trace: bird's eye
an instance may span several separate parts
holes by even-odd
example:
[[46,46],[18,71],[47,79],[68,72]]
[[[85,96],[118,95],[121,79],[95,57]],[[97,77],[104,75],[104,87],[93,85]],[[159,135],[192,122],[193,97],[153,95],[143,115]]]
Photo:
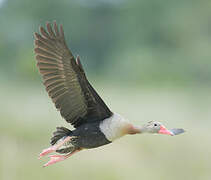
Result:
[[154,125],[155,127],[158,126],[156,123]]

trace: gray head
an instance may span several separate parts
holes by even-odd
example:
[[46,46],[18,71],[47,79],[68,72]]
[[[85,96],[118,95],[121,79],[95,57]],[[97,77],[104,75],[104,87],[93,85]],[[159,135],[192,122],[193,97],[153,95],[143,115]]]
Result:
[[152,133],[165,134],[173,136],[174,135],[180,134],[184,132],[186,132],[182,129],[176,129],[176,128],[169,130],[163,125],[159,122],[155,121],[151,121],[149,122],[145,125],[142,128],[143,131],[148,133]]

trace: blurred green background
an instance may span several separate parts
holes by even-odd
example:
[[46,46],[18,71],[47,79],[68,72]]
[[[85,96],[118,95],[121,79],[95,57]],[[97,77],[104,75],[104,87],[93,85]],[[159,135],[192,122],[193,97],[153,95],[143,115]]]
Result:
[[[0,140],[0,180],[70,179],[85,180],[89,179],[96,180],[129,180],[151,179],[166,180],[211,180],[211,136],[210,131],[211,121],[211,57],[211,1],[177,0],[62,0],[38,0],[34,1],[26,0],[0,0]],[[47,168],[41,166],[49,159],[37,160],[38,155],[41,150],[49,145],[49,139],[56,126],[63,126],[70,127],[60,116],[46,93],[36,66],[33,50],[33,32],[37,32],[40,25],[45,25],[46,21],[54,21],[63,24],[67,42],[74,55],[79,54],[90,81],[112,110],[119,113],[136,124],[142,124],[152,120],[160,121],[168,127],[182,127],[188,130],[185,134],[173,137],[157,135],[145,135],[127,136],[110,145],[91,150],[80,152],[64,162],[56,164]]]

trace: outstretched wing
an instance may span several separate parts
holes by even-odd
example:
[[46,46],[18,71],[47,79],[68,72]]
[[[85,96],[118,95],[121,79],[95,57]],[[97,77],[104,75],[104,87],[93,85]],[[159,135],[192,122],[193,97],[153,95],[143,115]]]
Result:
[[35,48],[34,50],[36,54],[37,65],[42,76],[44,81],[44,84],[49,95],[57,108],[66,121],[70,123],[76,127],[84,123],[91,122],[100,121],[111,116],[112,112],[108,108],[88,81],[80,61],[79,57],[75,60],[74,56],[68,48],[65,41],[63,28],[61,24],[59,29],[55,21],[53,29],[50,23],[46,24],[47,28],[47,32],[43,27],[40,27],[40,34],[35,33]]

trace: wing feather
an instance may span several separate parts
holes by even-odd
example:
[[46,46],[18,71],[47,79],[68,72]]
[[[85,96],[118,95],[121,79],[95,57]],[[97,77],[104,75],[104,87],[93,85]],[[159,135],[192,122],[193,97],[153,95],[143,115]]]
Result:
[[111,112],[89,83],[86,77],[81,63],[79,57],[75,60],[71,52],[68,48],[65,41],[63,28],[61,24],[59,29],[57,25],[54,21],[53,30],[50,23],[46,23],[47,31],[42,27],[40,27],[40,34],[35,32],[35,48],[34,50],[36,54],[37,65],[42,76],[46,90],[57,108],[66,121],[76,126],[77,126],[83,123],[90,122],[98,120],[102,120],[108,117],[112,114]]

